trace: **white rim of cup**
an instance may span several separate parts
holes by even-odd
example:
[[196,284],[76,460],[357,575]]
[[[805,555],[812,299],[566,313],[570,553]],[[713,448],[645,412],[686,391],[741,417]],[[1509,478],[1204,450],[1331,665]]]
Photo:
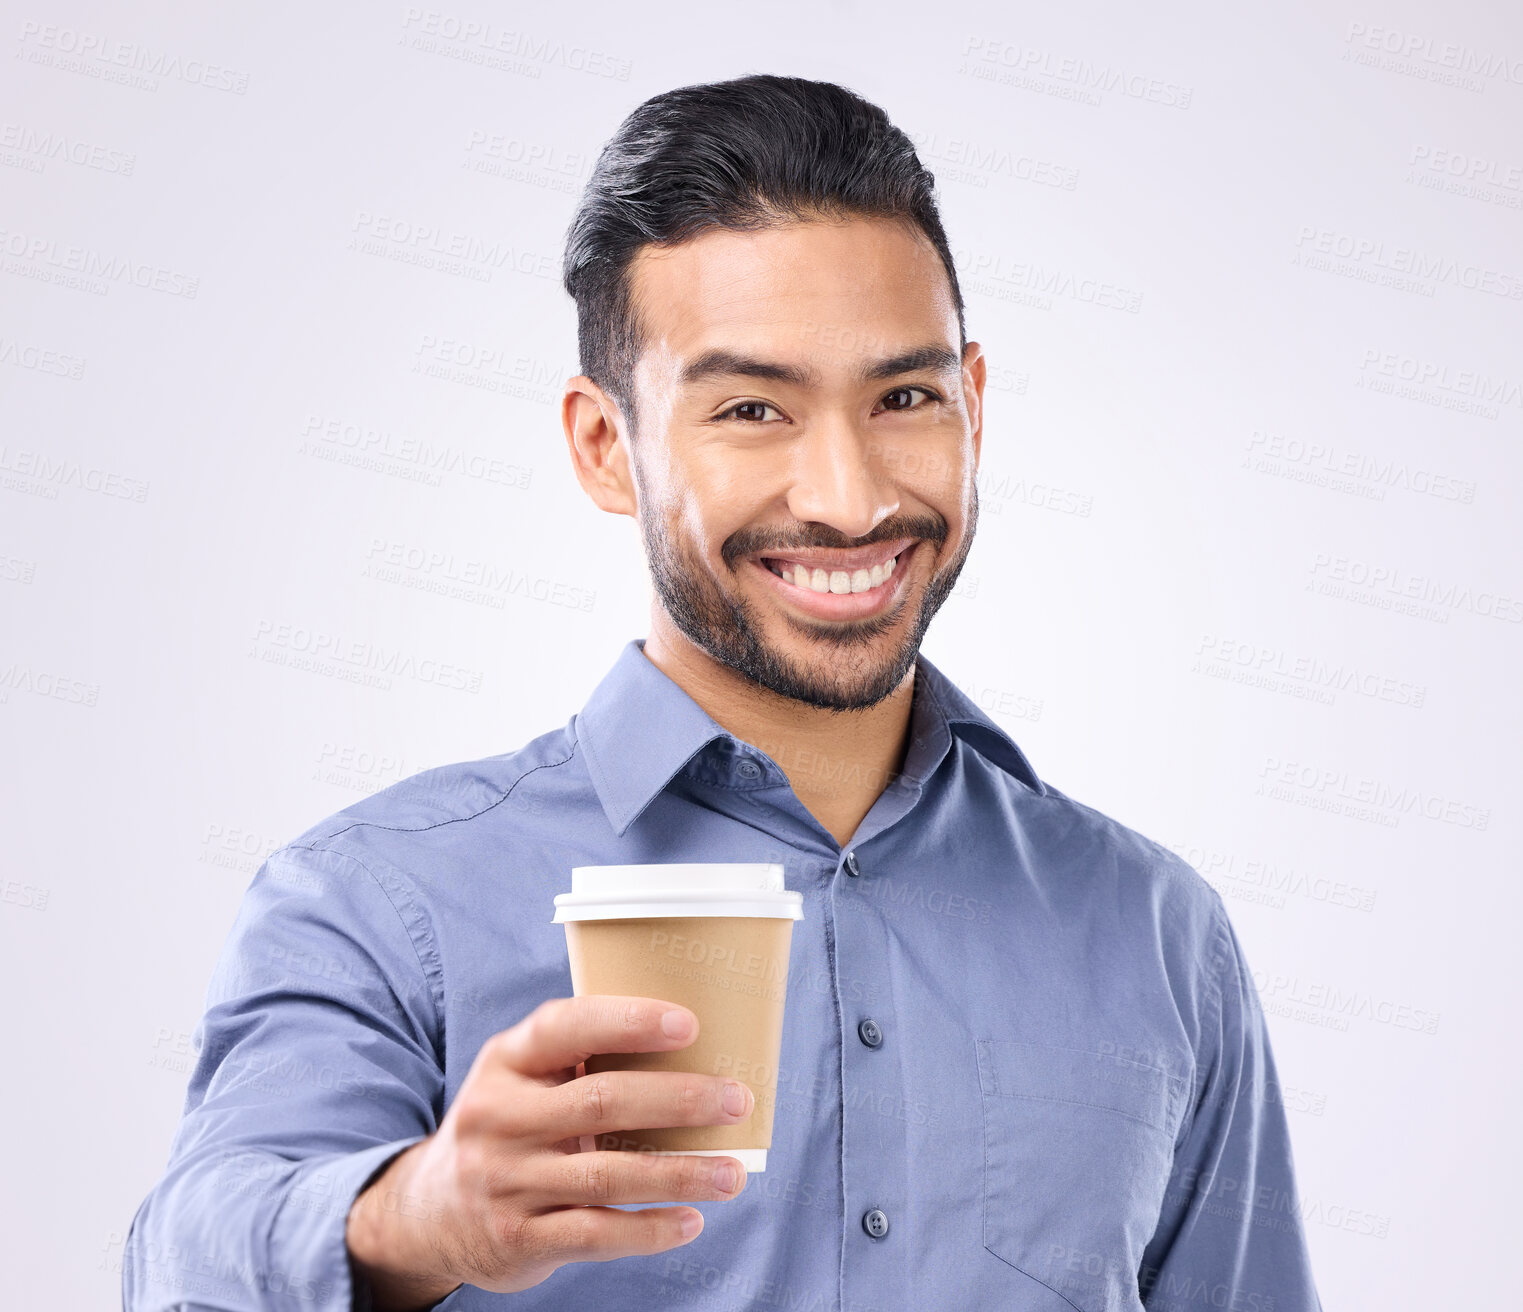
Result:
[[748,1174],[765,1172],[768,1149],[757,1149],[682,1150],[656,1150],[656,1155],[726,1156],[734,1158],[740,1162]]
[[802,893],[794,890],[769,893],[758,890],[738,897],[734,894],[705,897],[690,890],[654,890],[645,893],[611,894],[559,894],[554,899],[556,910],[552,923],[589,920],[688,917],[747,917],[803,920]]
[[803,920],[801,892],[784,888],[784,867],[779,863],[710,863],[694,862],[573,867],[573,890],[555,896],[553,923],[596,920],[683,917],[752,917]]

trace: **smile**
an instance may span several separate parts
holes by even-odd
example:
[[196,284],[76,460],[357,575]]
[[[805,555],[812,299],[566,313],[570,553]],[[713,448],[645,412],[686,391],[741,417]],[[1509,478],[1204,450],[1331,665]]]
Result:
[[884,544],[879,552],[860,552],[850,568],[785,556],[752,558],[751,562],[782,599],[818,618],[835,619],[861,618],[885,607],[901,591],[907,562],[919,544],[903,545],[897,554],[888,554],[895,544]]
[[828,570],[818,567],[810,568],[803,564],[770,558],[763,558],[763,563],[775,574],[797,587],[809,589],[817,593],[862,593],[879,586],[893,573],[898,556],[889,558],[884,564],[876,564],[869,569],[843,570]]

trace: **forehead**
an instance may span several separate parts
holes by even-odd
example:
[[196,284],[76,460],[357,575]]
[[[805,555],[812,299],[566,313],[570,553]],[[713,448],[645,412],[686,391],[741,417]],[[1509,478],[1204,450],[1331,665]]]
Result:
[[948,277],[934,248],[916,226],[894,220],[854,218],[848,220],[793,222],[754,233],[715,229],[673,247],[644,246],[631,262],[631,287],[645,333],[638,371],[651,386],[672,386],[687,362],[718,347],[753,353],[764,350],[779,359],[805,362],[822,372],[855,371],[865,356],[890,356],[908,346],[943,340],[955,351],[960,335]]

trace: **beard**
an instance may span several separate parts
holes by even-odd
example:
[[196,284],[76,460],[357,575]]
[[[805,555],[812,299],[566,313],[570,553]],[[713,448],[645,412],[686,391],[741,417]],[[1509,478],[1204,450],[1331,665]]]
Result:
[[[827,710],[860,710],[876,705],[899,687],[914,664],[929,623],[953,590],[971,547],[979,513],[976,485],[972,487],[967,529],[957,555],[933,575],[921,596],[911,628],[885,652],[876,652],[883,638],[897,627],[904,609],[914,603],[909,590],[885,611],[856,621],[810,622],[777,609],[784,623],[811,643],[818,655],[802,663],[767,641],[758,607],[738,590],[719,583],[681,530],[681,517],[669,508],[653,506],[642,490],[639,522],[656,596],[675,627],[711,658],[779,696]],[[813,523],[785,548],[846,548],[914,536],[925,549],[937,550],[947,537],[946,521],[937,514],[886,519],[865,539],[855,541]],[[733,578],[748,556],[767,549],[786,552],[773,533],[746,529],[727,540],[720,553]]]

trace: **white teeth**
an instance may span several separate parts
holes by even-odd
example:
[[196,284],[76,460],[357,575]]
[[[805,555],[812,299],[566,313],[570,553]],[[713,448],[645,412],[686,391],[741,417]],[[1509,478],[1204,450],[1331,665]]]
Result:
[[822,568],[809,569],[776,562],[767,562],[769,568],[785,580],[798,586],[820,593],[842,594],[863,592],[880,585],[893,573],[897,558],[892,558],[869,569],[827,571]]

